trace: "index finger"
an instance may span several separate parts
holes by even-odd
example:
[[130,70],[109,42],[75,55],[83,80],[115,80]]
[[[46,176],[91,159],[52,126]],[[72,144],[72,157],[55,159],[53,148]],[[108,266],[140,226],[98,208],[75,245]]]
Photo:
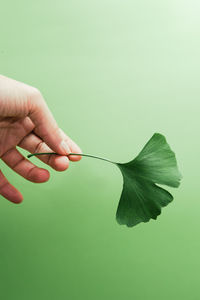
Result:
[[64,155],[68,154],[70,153],[70,149],[68,145],[65,140],[64,141],[60,130],[54,118],[45,101],[40,92],[36,89],[36,90],[33,94],[30,100],[30,109],[29,116],[30,118],[33,122],[35,126],[34,132],[54,151],[59,154]]

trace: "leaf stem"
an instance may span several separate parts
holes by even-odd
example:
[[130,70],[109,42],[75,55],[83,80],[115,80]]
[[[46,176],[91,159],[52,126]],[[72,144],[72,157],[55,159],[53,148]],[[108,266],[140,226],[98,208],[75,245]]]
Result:
[[[72,155],[77,156],[81,156],[93,158],[101,160],[106,161],[113,164],[117,164],[117,163],[110,160],[109,159],[96,156],[88,154],[80,154],[74,153],[70,153],[67,155],[65,156],[70,156]],[[28,158],[30,158],[34,156],[47,155],[60,155],[54,152],[53,152],[45,153],[47,152],[43,152],[41,153],[36,153],[27,155]]]

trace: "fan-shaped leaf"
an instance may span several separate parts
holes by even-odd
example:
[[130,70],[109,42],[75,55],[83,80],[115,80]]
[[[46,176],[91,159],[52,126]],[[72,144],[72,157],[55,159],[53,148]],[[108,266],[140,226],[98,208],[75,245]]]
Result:
[[123,188],[117,211],[116,217],[119,224],[124,224],[130,227],[142,222],[148,222],[151,218],[155,220],[161,212],[161,208],[169,204],[173,199],[172,195],[167,191],[156,184],[162,184],[174,187],[178,187],[180,183],[181,175],[178,170],[175,155],[168,145],[164,136],[160,134],[155,133],[135,159],[127,163],[122,164],[120,163],[117,164],[123,175]]

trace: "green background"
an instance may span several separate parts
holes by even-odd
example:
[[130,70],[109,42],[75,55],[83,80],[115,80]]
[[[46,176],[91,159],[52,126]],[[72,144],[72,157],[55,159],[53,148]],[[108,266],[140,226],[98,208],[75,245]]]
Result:
[[[134,299],[138,300],[199,299],[200,241],[199,233],[200,225],[199,181],[200,160],[199,120],[200,106],[200,17],[200,3],[196,0],[135,1],[131,0],[78,0],[47,1],[43,0],[1,1],[0,16],[0,73],[38,88],[44,96],[58,123],[81,147],[84,152],[103,156],[122,162],[132,159],[141,149],[154,132],[162,132],[177,155],[180,170],[184,176],[180,189],[169,189],[175,197],[174,202],[164,209],[158,220],[140,224],[131,229],[116,224],[115,213],[122,187],[122,179],[118,169],[107,163],[86,158],[78,163],[71,163],[69,170],[62,173],[51,171],[51,178],[48,183],[37,185],[20,178],[1,162],[1,168],[13,184],[21,190],[25,199],[21,205],[15,205],[0,197],[0,298],[6,300],[47,300],[103,300],[112,299],[119,300]],[[33,162],[43,165],[36,158],[32,158]]]

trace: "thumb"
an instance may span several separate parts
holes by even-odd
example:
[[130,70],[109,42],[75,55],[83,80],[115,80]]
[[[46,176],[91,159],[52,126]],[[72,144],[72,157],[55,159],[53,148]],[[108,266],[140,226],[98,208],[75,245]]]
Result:
[[63,135],[54,118],[46,103],[41,94],[37,89],[33,96],[30,100],[30,105],[29,116],[35,126],[34,131],[52,150],[59,154],[64,155],[68,154],[71,152],[69,147],[67,143],[63,139]]

